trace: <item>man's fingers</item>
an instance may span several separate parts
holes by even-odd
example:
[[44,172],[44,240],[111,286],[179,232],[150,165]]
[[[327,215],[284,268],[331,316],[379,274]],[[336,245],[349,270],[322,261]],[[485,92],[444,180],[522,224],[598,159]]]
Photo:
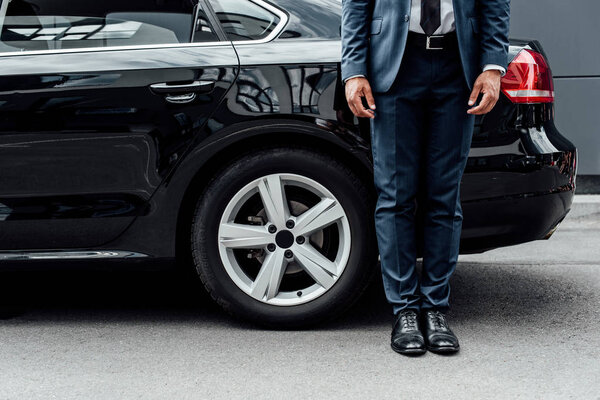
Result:
[[359,94],[357,94],[352,97],[350,102],[348,103],[351,104],[351,109],[353,112],[357,117],[368,118],[374,118],[374,113],[370,110],[364,108],[362,101],[362,96]]
[[475,103],[481,91],[482,87],[482,86],[480,82],[476,82],[471,93],[470,97],[468,102],[469,106],[473,106]]
[[491,90],[486,93],[487,100],[483,111],[484,115],[490,112],[494,107],[498,101],[498,97],[494,95],[492,90]]
[[481,101],[478,106],[474,107],[467,111],[470,114],[480,115],[480,114],[484,113],[486,107],[487,107],[489,99],[489,95],[485,94],[484,95]]
[[369,118],[373,118],[374,116],[374,112],[368,109],[365,109],[359,97],[358,105],[355,105],[356,108],[358,113],[356,114],[358,117]]
[[358,94],[354,96],[353,97],[351,102],[355,111],[355,115],[358,117],[360,117],[363,115],[361,115],[363,107],[360,100],[360,96]]
[[352,110],[355,116],[360,117],[364,117],[363,112],[364,107],[362,105],[360,100],[360,96],[356,95],[357,96],[352,97],[351,102],[350,100]]
[[364,93],[367,103],[371,110],[373,110],[377,107],[375,107],[375,102],[370,85],[367,85],[364,89]]
[[471,114],[477,115],[484,114],[490,111],[493,104],[493,97],[488,93],[484,93],[483,97],[479,105],[467,111],[470,115]]
[[352,92],[348,91],[346,94],[347,99],[347,103],[352,113],[356,116],[358,116],[359,110],[357,110],[356,105],[356,99],[357,95]]

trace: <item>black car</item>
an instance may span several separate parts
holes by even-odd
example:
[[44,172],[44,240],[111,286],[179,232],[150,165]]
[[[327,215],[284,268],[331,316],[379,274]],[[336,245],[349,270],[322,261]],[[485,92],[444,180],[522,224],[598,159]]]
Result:
[[[3,0],[0,9],[0,265],[11,266],[53,261],[93,261],[124,260],[195,266],[203,284],[215,300],[229,312],[269,326],[291,327],[315,323],[344,310],[359,296],[377,267],[377,255],[373,222],[374,193],[368,122],[355,120],[345,102],[340,76],[340,38],[341,2],[336,0],[129,0],[125,1]],[[503,82],[503,95],[493,112],[477,121],[467,170],[462,183],[464,218],[461,252],[475,252],[549,237],[570,209],[575,186],[576,148],[555,129],[553,110],[554,93],[551,73],[540,45],[534,41],[513,41],[510,50],[512,61]]]

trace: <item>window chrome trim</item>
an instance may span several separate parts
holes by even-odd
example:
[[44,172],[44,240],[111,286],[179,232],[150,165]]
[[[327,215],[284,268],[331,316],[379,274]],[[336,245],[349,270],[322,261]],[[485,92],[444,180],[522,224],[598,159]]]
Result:
[[255,40],[231,41],[217,41],[209,42],[187,43],[156,44],[144,45],[120,46],[95,47],[85,48],[61,49],[25,51],[0,52],[0,57],[27,56],[55,54],[92,53],[114,51],[146,50],[153,49],[178,48],[190,48],[205,47],[224,46],[252,44],[266,43],[275,39],[283,31],[289,20],[288,14],[282,10],[263,0],[245,0],[256,4],[278,16],[281,20],[270,34],[264,38]]
[[225,46],[229,46],[232,42],[201,42],[199,43],[179,43],[173,44],[151,45],[123,46],[96,47],[72,49],[63,49],[28,51],[6,52],[0,53],[0,57],[19,56],[28,56],[52,54],[62,54],[85,53],[111,52],[116,51],[145,50],[152,49],[175,48],[189,48],[202,47]]
[[248,0],[253,3],[254,3],[279,17],[280,21],[270,34],[261,39],[251,40],[231,41],[235,45],[254,44],[261,43],[265,43],[269,42],[278,37],[285,27],[289,21],[289,17],[287,13],[282,10],[263,0]]

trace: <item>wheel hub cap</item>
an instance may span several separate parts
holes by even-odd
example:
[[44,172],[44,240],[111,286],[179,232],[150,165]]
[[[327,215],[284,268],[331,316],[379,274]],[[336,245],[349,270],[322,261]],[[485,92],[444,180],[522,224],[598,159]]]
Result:
[[278,247],[286,249],[290,247],[291,247],[294,242],[294,236],[290,231],[284,230],[285,231],[280,231],[276,236],[276,243]]

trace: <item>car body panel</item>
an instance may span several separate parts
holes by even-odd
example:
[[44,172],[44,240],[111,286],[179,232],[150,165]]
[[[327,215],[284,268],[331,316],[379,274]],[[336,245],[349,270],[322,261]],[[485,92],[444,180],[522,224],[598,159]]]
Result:
[[[6,56],[0,58],[0,193],[2,227],[0,235],[0,248],[7,250],[69,247],[74,248],[99,246],[115,238],[129,226],[137,216],[147,213],[146,204],[156,189],[173,168],[232,84],[238,72],[238,59],[231,45],[131,50],[87,51],[76,53]],[[197,81],[216,80],[216,88],[210,93],[203,94],[192,104],[173,104],[166,101],[163,95],[153,93],[149,86],[156,83]]]

